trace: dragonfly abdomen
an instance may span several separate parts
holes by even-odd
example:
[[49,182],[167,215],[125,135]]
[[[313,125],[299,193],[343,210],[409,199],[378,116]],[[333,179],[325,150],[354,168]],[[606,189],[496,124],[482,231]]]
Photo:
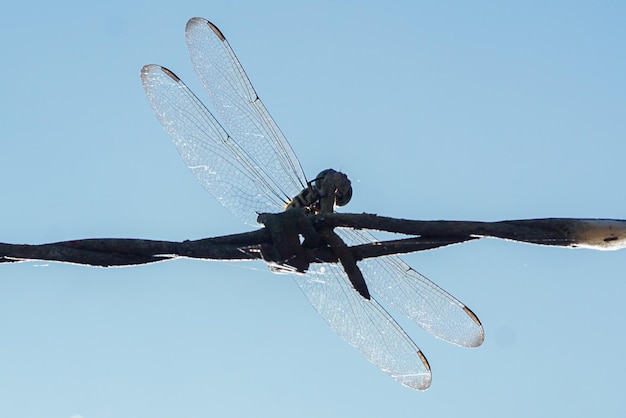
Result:
[[306,209],[311,209],[311,206],[315,204],[320,198],[320,194],[316,189],[312,182],[309,182],[306,188],[299,193],[299,194],[292,198],[290,202],[286,204],[285,209],[286,210],[293,208],[298,207]]

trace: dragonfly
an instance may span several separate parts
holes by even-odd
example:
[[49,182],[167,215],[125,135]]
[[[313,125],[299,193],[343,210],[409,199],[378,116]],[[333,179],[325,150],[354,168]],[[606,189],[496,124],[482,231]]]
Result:
[[[148,99],[158,119],[173,141],[182,159],[201,184],[225,207],[244,223],[257,226],[257,214],[282,212],[291,201],[310,186],[299,161],[291,146],[258,96],[241,64],[222,32],[208,20],[196,17],[189,20],[186,26],[186,41],[193,66],[212,103],[214,115],[171,70],[158,65],[145,65],[141,71],[141,80]],[[361,260],[358,265],[372,294],[368,299],[356,291],[342,267],[337,263],[314,263],[303,273],[294,272],[291,276],[317,312],[339,336],[362,353],[366,359],[403,385],[418,390],[426,390],[432,381],[431,368],[424,354],[378,300],[384,301],[388,308],[409,318],[435,337],[459,346],[476,347],[484,341],[484,330],[476,315],[465,305],[402,261],[397,255]],[[338,228],[337,233],[347,245],[359,245],[378,241],[367,231]]]

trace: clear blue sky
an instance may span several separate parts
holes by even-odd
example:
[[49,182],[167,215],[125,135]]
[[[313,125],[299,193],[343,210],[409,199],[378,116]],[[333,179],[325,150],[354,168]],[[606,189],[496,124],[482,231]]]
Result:
[[[0,112],[3,126],[0,171],[2,182],[1,242],[38,243],[93,237],[133,237],[180,240],[247,231],[194,180],[151,111],[138,78],[141,66],[154,62],[171,68],[205,99],[187,56],[183,29],[189,17],[202,16],[216,23],[227,36],[263,100],[290,141],[310,177],[328,166],[343,170],[354,180],[355,193],[348,210],[417,219],[493,220],[542,217],[589,217],[626,218],[624,184],[626,89],[626,4],[622,2],[384,2],[134,2],[11,2],[0,16]],[[623,296],[626,291],[626,253],[555,249],[490,240],[407,256],[407,262],[472,308],[485,325],[486,341],[479,349],[462,349],[435,339],[407,321],[400,321],[429,359],[433,372],[432,388],[422,394],[403,387],[372,366],[323,324],[290,277],[271,275],[262,263],[232,264],[182,260],[136,268],[106,269],[39,263],[0,266],[0,416],[27,418],[235,417],[590,416],[623,416],[623,377],[626,373]]]

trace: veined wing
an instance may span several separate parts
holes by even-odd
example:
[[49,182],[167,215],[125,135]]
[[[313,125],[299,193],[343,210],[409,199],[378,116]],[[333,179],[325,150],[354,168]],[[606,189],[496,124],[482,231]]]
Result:
[[284,195],[289,200],[304,189],[307,181],[298,159],[290,145],[257,95],[242,66],[224,36],[215,25],[202,18],[191,18],[186,25],[186,39],[190,55],[195,71],[209,95],[214,108],[227,130],[237,141],[242,150],[257,163],[255,175],[262,176],[277,191]]
[[[142,70],[141,76],[145,90],[159,120],[174,141],[184,161],[202,184],[225,206],[245,221],[252,222],[256,217],[255,210],[261,208],[269,212],[280,210],[284,204],[279,195],[259,172],[254,170],[255,162],[227,133],[204,106],[180,79],[167,69],[154,65],[147,65]],[[431,375],[427,361],[419,349],[401,328],[375,300],[366,300],[356,292],[340,266],[327,264],[315,266],[305,275],[293,274],[294,278],[314,307],[333,329],[349,343],[361,351],[366,358],[404,385],[423,391],[430,385]]]
[[[484,330],[476,315],[462,303],[428,279],[413,269],[397,256],[388,256],[362,260],[358,264],[372,293],[386,301],[389,305],[409,318],[436,337],[457,345],[468,347],[476,347],[482,344],[484,337]],[[377,241],[373,235],[366,231],[360,231],[349,229],[337,229],[338,234],[349,245],[359,245]]]
[[[246,138],[241,145],[255,154],[258,148],[271,147],[271,161],[281,161],[281,177],[278,181],[293,185],[306,181],[291,147],[259,99],[242,67],[224,36],[219,29],[205,19],[193,18],[186,25],[186,39],[194,67],[227,129],[238,139]],[[477,318],[465,305],[410,267],[396,256],[361,261],[359,265],[371,290],[395,308],[437,337],[454,344],[471,347],[480,345],[484,338],[484,331]],[[364,231],[342,230],[341,235],[348,244],[360,244],[377,241],[372,235]],[[261,138],[265,141],[247,143],[247,138]]]
[[379,305],[373,297],[369,300],[365,299],[353,288],[342,267],[337,264],[316,264],[311,266],[307,274],[293,274],[294,278],[318,313],[329,325],[333,330],[351,345],[360,350],[369,361],[403,385],[419,390],[426,390],[431,382],[431,374],[429,364],[420,350],[382,306]]
[[203,186],[221,203],[234,214],[247,224],[256,225],[257,212],[275,212],[284,205],[289,196],[283,193],[271,183],[261,162],[243,148],[240,142],[234,141],[200,101],[174,73],[157,65],[147,65],[142,68],[141,75],[142,83],[150,103],[162,125],[172,138],[183,160]]
[[[285,202],[303,189],[307,181],[292,149],[259,99],[232,50],[219,30],[205,19],[193,18],[187,24],[187,41],[196,71],[210,95],[217,112],[233,135],[229,135],[198,99],[170,70],[154,65],[144,67],[142,74],[143,85],[157,116],[174,141],[183,159],[202,184],[226,207],[246,223],[255,224],[257,212],[271,212],[282,209]],[[365,300],[355,291],[340,266],[329,264],[314,266],[307,275],[295,275],[296,281],[319,313],[339,335],[362,352],[370,361],[402,383],[416,389],[426,389],[430,383],[430,369],[426,360],[417,347],[383,308],[374,300]],[[367,264],[364,273],[378,275],[382,272],[392,272],[392,282],[417,278],[424,291],[437,293],[438,297],[427,296],[420,299],[416,322],[437,336],[462,345],[471,345],[472,338],[454,336],[454,332],[442,332],[440,324],[445,322],[448,310],[461,310],[467,316],[471,311],[419,274],[410,275],[408,266],[399,261],[390,264],[388,257],[372,267]],[[402,304],[393,303],[395,290],[388,292],[377,289],[402,311]],[[405,302],[410,306],[410,298],[421,286],[412,285],[411,291],[406,293]],[[359,243],[369,235],[343,235]],[[379,285],[384,287],[387,283],[380,281]]]

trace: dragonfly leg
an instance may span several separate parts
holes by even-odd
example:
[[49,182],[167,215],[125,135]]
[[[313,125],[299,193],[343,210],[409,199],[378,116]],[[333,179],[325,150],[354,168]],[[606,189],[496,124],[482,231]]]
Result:
[[368,300],[370,299],[370,294],[363,275],[356,262],[356,259],[350,249],[345,243],[335,232],[332,228],[325,228],[319,232],[321,233],[323,239],[330,247],[341,263],[354,289],[364,298]]
[[[265,260],[274,264],[274,270],[287,272],[294,269],[302,273],[307,270],[311,261],[310,256],[310,249],[325,247],[331,249],[336,261],[341,263],[353,287],[360,295],[369,300],[370,296],[368,288],[362,273],[356,263],[356,259],[350,249],[340,237],[334,232],[333,228],[324,228],[318,232],[313,227],[304,209],[297,207],[293,207],[284,212],[273,214],[260,214],[257,220],[267,228],[271,236],[272,244],[261,244],[261,254]],[[300,240],[301,235],[304,239],[301,244]]]
[[[272,244],[265,244],[261,246],[261,252],[264,259],[268,261],[294,268],[299,272],[305,272],[309,266],[309,260],[307,253],[303,247],[310,248],[315,248],[325,244],[308,219],[304,210],[298,207],[294,207],[284,212],[273,214],[261,214],[258,218],[258,222],[264,224],[269,231],[272,240]],[[300,241],[300,237],[303,237],[303,242]]]

